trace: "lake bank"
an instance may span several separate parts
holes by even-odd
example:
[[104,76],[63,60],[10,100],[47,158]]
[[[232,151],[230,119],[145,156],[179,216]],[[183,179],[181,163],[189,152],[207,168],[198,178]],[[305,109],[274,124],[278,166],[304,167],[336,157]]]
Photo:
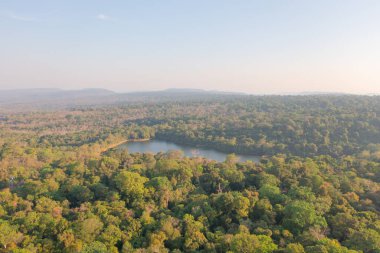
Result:
[[[174,150],[179,150],[183,152],[185,156],[190,157],[203,157],[210,160],[215,160],[219,162],[225,161],[226,157],[229,153],[218,151],[214,149],[197,147],[177,144],[171,142],[160,140],[150,140],[127,141],[113,148],[126,149],[131,153],[139,152],[140,153],[151,153],[166,152]],[[250,161],[259,162],[260,158],[261,157],[253,155],[249,155],[235,154],[239,159],[239,161],[244,162],[250,160]]]
[[129,139],[121,141],[117,143],[112,144],[108,146],[101,151],[101,153],[103,153],[111,149],[115,148],[128,142],[145,142],[151,140],[147,138],[148,139],[135,139],[133,140]]

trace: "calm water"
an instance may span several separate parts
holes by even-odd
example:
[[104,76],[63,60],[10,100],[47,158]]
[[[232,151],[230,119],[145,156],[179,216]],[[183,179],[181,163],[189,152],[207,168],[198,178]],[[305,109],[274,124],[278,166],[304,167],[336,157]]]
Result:
[[[186,146],[179,145],[169,142],[157,140],[149,140],[151,141],[135,142],[128,142],[119,146],[118,148],[127,148],[130,153],[140,152],[141,153],[151,153],[166,152],[172,150],[181,150],[185,156],[192,157],[204,157],[211,160],[215,160],[221,162],[225,160],[227,154],[225,153],[210,149],[197,148]],[[251,155],[236,155],[239,157],[239,161],[243,162],[248,160],[252,161],[257,162],[259,161],[260,157]]]

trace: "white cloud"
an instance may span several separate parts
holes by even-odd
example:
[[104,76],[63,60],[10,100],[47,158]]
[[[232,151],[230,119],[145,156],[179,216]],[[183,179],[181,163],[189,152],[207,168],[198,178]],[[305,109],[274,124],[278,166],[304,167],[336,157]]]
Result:
[[112,19],[108,16],[104,14],[99,14],[95,17],[100,20],[109,20]]
[[2,16],[3,16],[10,19],[21,21],[34,21],[37,19],[30,17],[23,16],[13,13],[15,12],[8,11],[4,11],[6,12],[2,12]]

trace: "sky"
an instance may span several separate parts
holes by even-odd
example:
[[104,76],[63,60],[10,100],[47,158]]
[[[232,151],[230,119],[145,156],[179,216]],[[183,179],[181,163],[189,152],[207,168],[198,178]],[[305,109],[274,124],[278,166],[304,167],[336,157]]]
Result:
[[156,1],[152,0],[56,0],[0,0],[0,89],[47,88],[79,89],[84,88],[104,88],[120,92],[155,90],[170,88],[198,88],[210,90],[233,91],[262,94],[305,92],[315,92],[380,93],[380,1],[376,0],[167,0]]

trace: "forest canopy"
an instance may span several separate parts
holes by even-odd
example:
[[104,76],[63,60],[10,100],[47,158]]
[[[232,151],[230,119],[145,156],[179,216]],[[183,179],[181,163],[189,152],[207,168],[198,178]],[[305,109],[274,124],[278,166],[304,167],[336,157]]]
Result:
[[[380,253],[380,97],[374,96],[225,96],[194,97],[184,100],[166,98],[101,105],[76,105],[51,109],[37,108],[30,110],[0,110],[0,252],[25,253],[32,252],[213,252],[294,253]],[[133,153],[115,148],[119,143],[135,139],[159,139],[176,143],[211,148],[228,153],[260,155],[260,162],[240,162],[231,155],[222,163],[198,157],[189,158],[176,151],[164,153]]]

